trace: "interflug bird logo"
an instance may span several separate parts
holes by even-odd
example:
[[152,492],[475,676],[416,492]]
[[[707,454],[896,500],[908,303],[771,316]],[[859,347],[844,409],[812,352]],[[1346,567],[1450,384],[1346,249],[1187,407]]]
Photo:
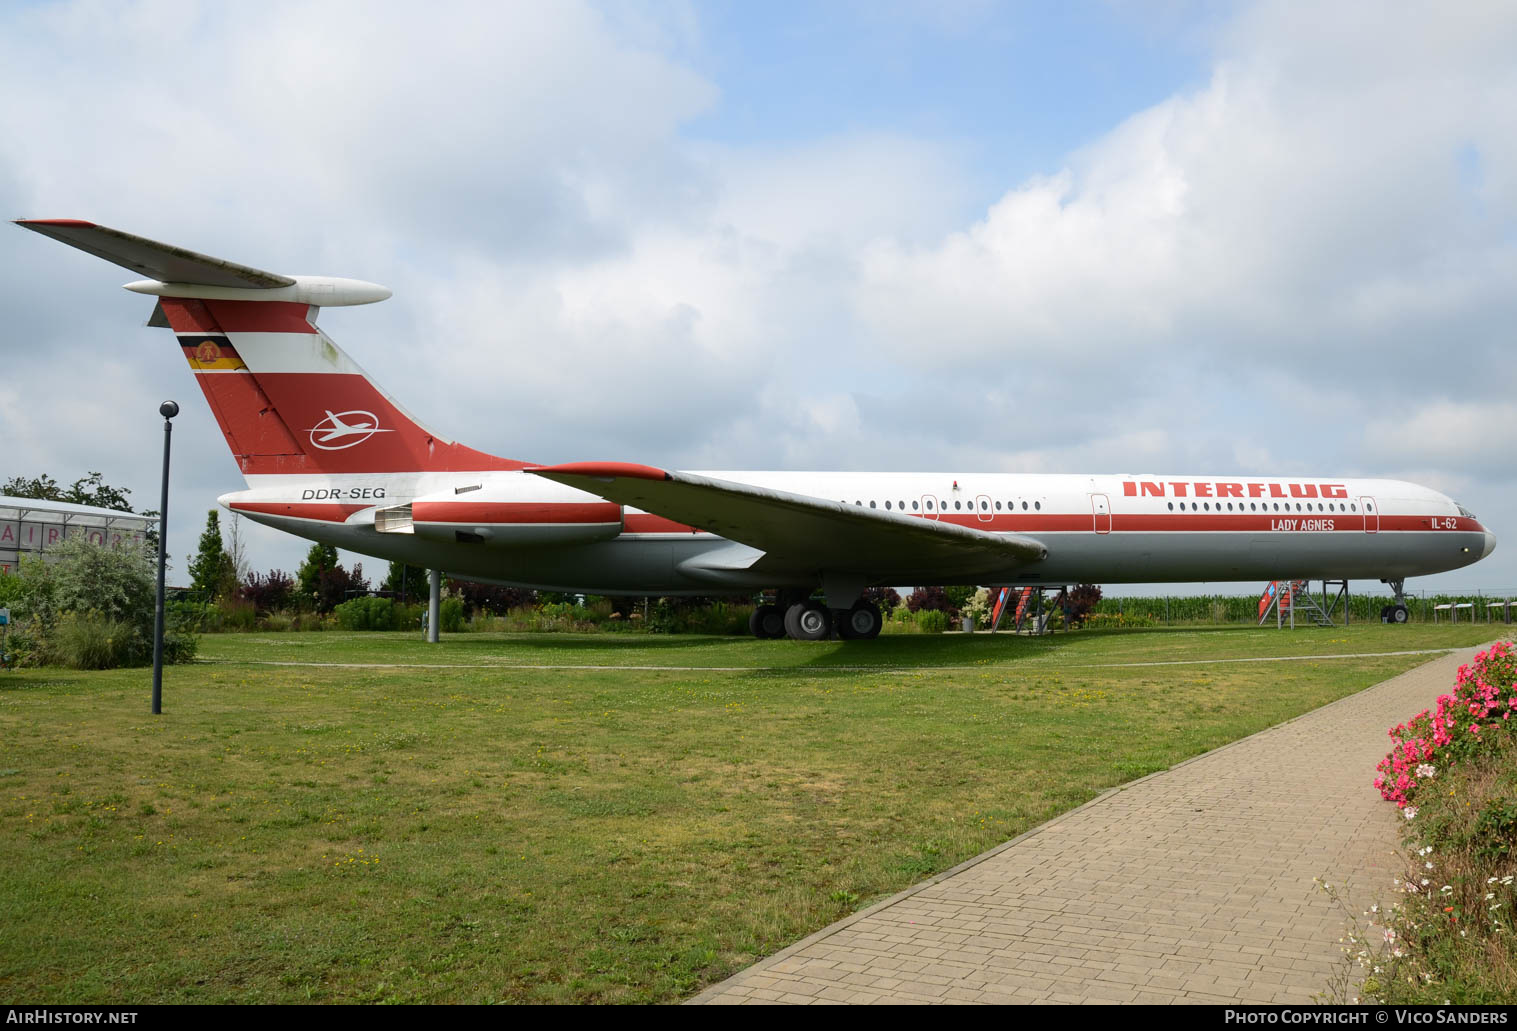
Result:
[[361,444],[377,433],[395,432],[380,427],[378,417],[371,412],[360,410],[354,410],[337,413],[325,409],[326,417],[308,431],[311,444],[318,449],[330,451],[347,449]]

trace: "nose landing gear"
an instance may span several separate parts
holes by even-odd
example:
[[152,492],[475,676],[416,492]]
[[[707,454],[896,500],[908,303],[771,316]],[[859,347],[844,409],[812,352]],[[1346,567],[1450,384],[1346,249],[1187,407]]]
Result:
[[1392,588],[1394,596],[1394,603],[1383,607],[1380,613],[1382,623],[1406,624],[1409,619],[1409,608],[1405,602],[1404,591],[1404,579],[1385,579],[1381,581],[1387,584]]

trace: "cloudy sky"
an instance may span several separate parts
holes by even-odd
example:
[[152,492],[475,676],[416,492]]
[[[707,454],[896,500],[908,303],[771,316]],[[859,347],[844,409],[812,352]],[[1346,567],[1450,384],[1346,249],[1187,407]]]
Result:
[[[1517,355],[1517,8],[1506,2],[1099,2],[575,3],[114,3],[81,1],[0,6],[0,196],[10,217],[80,217],[278,272],[359,277],[396,290],[385,304],[323,312],[323,327],[410,409],[447,436],[524,461],[622,459],[677,467],[1095,472],[1137,470],[1403,477],[1446,491],[1479,514],[1504,544],[1479,566],[1412,586],[1517,587]],[[0,233],[0,300],[12,321],[0,341],[0,475],[48,473],[64,483],[97,468],[146,507],[156,505],[162,398],[178,398],[170,551],[188,553],[216,496],[243,484],[167,331],[142,328],[152,302],[117,288],[133,274],[12,227]],[[294,569],[305,545],[250,527],[254,567]]]

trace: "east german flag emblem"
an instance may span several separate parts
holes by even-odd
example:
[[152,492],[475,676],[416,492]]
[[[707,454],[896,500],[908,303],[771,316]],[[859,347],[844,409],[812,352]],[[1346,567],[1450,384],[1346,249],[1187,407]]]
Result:
[[225,337],[203,337],[191,338],[181,337],[180,342],[184,353],[192,369],[199,371],[224,371],[245,370],[247,367]]

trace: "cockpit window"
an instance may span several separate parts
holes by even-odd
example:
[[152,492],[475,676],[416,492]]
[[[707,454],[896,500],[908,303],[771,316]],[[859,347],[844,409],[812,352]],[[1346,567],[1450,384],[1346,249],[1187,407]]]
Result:
[[1461,516],[1469,519],[1478,521],[1476,516],[1462,505],[1456,502],[1456,508]]

